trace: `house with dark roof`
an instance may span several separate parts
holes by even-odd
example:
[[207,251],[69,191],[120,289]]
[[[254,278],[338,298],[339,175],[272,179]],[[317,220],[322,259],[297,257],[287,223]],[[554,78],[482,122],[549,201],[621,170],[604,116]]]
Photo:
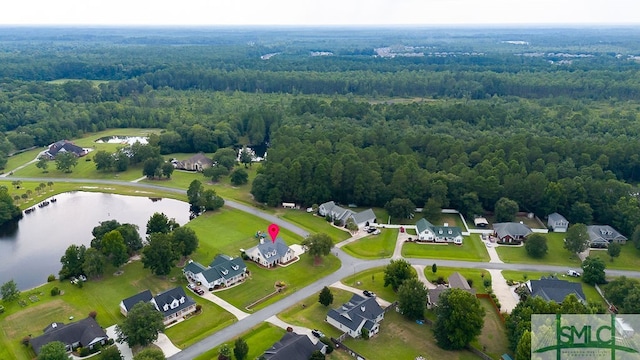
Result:
[[465,277],[457,272],[453,272],[448,278],[448,285],[437,285],[435,289],[429,289],[427,297],[427,306],[431,308],[437,305],[441,294],[446,291],[453,288],[460,289],[475,295],[476,291],[469,284]]
[[527,226],[522,223],[514,222],[506,222],[504,223],[494,223],[493,226],[494,234],[497,238],[498,243],[509,244],[519,244],[523,242],[528,235],[532,233],[531,229]]
[[423,218],[416,223],[417,241],[440,242],[444,242],[458,244],[463,244],[463,237],[461,229],[457,226],[451,227],[446,224],[443,226],[437,226],[432,224]]
[[568,221],[565,217],[560,214],[556,212],[553,213],[548,215],[548,217],[547,226],[554,232],[559,232],[563,233],[566,232],[569,226],[569,222]]
[[347,333],[354,338],[361,336],[363,328],[369,330],[369,336],[373,336],[379,332],[380,323],[384,318],[384,311],[376,301],[374,296],[365,298],[355,293],[350,300],[339,308],[329,310],[326,319],[327,322],[341,331]]
[[58,341],[64,344],[68,352],[81,347],[92,349],[98,345],[104,345],[108,342],[108,337],[106,333],[91,316],[76,322],[67,324],[55,322],[45,328],[42,335],[31,339],[30,343],[36,355],[39,355],[41,347],[51,342]]
[[262,357],[267,360],[308,360],[313,352],[317,350],[325,354],[327,346],[319,340],[315,345],[308,336],[299,334],[292,332],[287,332],[283,337],[270,348],[263,353]]
[[165,325],[169,324],[176,321],[180,318],[188,315],[196,311],[196,304],[194,300],[186,295],[182,287],[177,287],[158,294],[154,297],[151,296],[151,292],[147,290],[121,301],[120,306],[121,312],[125,317],[134,305],[140,302],[149,302],[153,304],[155,308],[163,314],[163,321]]
[[88,150],[78,146],[67,140],[61,140],[49,145],[48,149],[44,152],[44,156],[51,160],[55,159],[56,155],[63,152],[69,152],[73,154],[78,157],[84,156],[88,154]]
[[197,262],[190,260],[187,265],[183,268],[183,272],[189,281],[197,283],[211,290],[222,287],[227,287],[243,281],[248,275],[246,264],[240,257],[232,258],[226,255],[217,255],[211,263],[206,267]]
[[200,172],[212,166],[213,166],[213,160],[209,158],[203,153],[199,152],[188,159],[180,161],[174,161],[172,162],[175,168],[178,169],[192,171],[198,171]]
[[531,296],[539,296],[546,301],[554,301],[559,304],[570,294],[574,294],[581,303],[586,303],[586,298],[583,292],[581,283],[571,282],[565,280],[561,280],[554,277],[543,277],[539,280],[530,280],[526,282],[526,288]]
[[587,231],[589,238],[590,247],[599,248],[606,248],[609,244],[613,242],[621,244],[625,244],[628,238],[621,234],[615,229],[608,225],[591,225],[587,227]]
[[372,209],[367,209],[357,213],[349,209],[346,209],[339,206],[333,201],[322,203],[318,208],[318,214],[323,217],[330,216],[334,221],[338,219],[344,226],[349,218],[353,219],[354,221],[360,229],[371,224],[376,222],[376,216]]
[[253,261],[265,267],[271,267],[287,263],[296,259],[295,252],[279,237],[276,238],[275,242],[270,241],[260,236],[259,244],[245,251],[245,254]]

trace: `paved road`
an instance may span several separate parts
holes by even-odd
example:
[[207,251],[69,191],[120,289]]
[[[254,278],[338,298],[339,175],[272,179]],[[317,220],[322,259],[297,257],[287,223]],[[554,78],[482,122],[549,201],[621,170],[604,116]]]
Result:
[[[191,359],[211,349],[232,339],[273,316],[283,311],[308,297],[317,293],[325,286],[329,286],[352,274],[371,268],[384,266],[389,263],[389,259],[364,260],[354,258],[338,248],[334,250],[341,261],[341,266],[339,270],[295,292],[283,299],[215,333],[172,356],[168,359],[174,360]],[[567,270],[566,266],[541,265],[533,264],[514,264],[434,259],[407,259],[412,265],[431,266],[435,261],[440,266],[466,268],[527,271],[536,272],[563,273]],[[274,223],[303,237],[309,236],[308,232],[273,215],[247,205],[230,200],[225,200],[225,205],[254,215]],[[33,178],[21,178],[11,176],[11,180],[34,181],[45,181],[77,183],[86,182],[111,185],[122,185],[124,181],[108,180],[79,179]],[[186,190],[174,189],[146,183],[138,183],[126,182],[130,186],[167,191],[184,194]],[[606,270],[608,276],[623,276],[640,278],[640,272],[634,271],[612,270]]]

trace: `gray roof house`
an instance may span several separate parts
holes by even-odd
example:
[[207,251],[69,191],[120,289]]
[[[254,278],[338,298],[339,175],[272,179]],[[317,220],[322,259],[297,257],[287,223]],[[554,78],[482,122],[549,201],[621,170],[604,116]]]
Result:
[[263,357],[268,360],[308,360],[313,352],[317,350],[321,351],[323,354],[326,353],[326,345],[319,341],[315,344],[310,340],[308,336],[291,332],[287,332],[283,337],[270,348],[263,353]]
[[554,232],[559,232],[563,233],[567,231],[569,224],[569,223],[565,217],[560,214],[556,212],[553,213],[548,215],[548,217],[547,226]]
[[241,257],[233,258],[226,255],[217,255],[211,263],[206,267],[197,262],[190,260],[182,270],[188,280],[199,284],[211,290],[222,287],[227,287],[243,281],[247,276],[247,267]]
[[245,251],[245,254],[253,261],[263,266],[269,268],[281,264],[287,263],[296,259],[295,252],[278,236],[274,242],[260,238],[260,244],[257,245]]
[[422,217],[416,224],[416,228],[418,236],[417,241],[426,241],[445,242],[457,244],[462,244],[463,240],[462,230],[456,226],[452,227],[445,224],[445,226],[437,226],[432,224]]
[[51,160],[55,158],[58,153],[65,152],[69,152],[79,157],[85,156],[88,152],[87,150],[74,144],[70,141],[66,140],[61,140],[49,145],[48,149],[44,153],[44,155]]
[[329,216],[335,220],[340,220],[344,225],[348,219],[351,217],[360,229],[376,221],[376,216],[372,209],[368,209],[357,213],[349,209],[345,209],[335,204],[333,200],[320,205],[318,208],[318,214],[321,216]]
[[350,300],[339,308],[329,310],[326,319],[327,322],[341,331],[347,333],[354,338],[361,336],[362,329],[365,328],[369,331],[369,335],[372,336],[379,332],[379,324],[384,318],[384,311],[376,301],[374,297],[365,298],[355,293]]
[[561,304],[567,295],[574,294],[581,303],[586,303],[586,298],[583,292],[581,283],[570,282],[565,280],[561,280],[554,277],[547,278],[543,277],[539,280],[530,280],[526,282],[526,286],[531,296],[539,296],[546,301],[554,301]]
[[444,292],[452,288],[461,289],[475,295],[476,291],[469,285],[465,277],[457,272],[453,272],[448,278],[448,286],[441,285],[437,285],[436,289],[429,289],[427,297],[427,303],[429,307],[437,306],[440,295]]
[[125,317],[134,305],[140,302],[151,302],[157,310],[163,314],[163,321],[165,325],[169,324],[176,321],[180,318],[192,313],[196,311],[196,304],[194,300],[186,295],[182,287],[177,287],[160,293],[154,297],[151,297],[151,291],[147,290],[121,301],[120,306],[121,312]]
[[178,161],[173,162],[174,166],[178,169],[193,171],[202,171],[207,168],[211,167],[213,164],[213,160],[209,158],[203,153],[199,152],[190,158],[186,160]]
[[51,342],[59,341],[65,344],[67,351],[71,351],[80,347],[91,348],[99,344],[104,346],[108,340],[107,334],[92,317],[88,317],[77,322],[66,324],[56,322],[51,324],[44,329],[44,334],[40,336],[31,339],[30,343],[36,355],[39,355],[41,347]]
[[507,222],[503,223],[494,223],[493,226],[494,232],[497,238],[499,243],[512,244],[520,244],[528,235],[532,233],[531,229],[527,226],[521,223],[515,222]]
[[612,227],[608,225],[591,225],[587,227],[587,232],[590,240],[590,247],[598,248],[603,248],[608,247],[609,243],[614,242],[622,244],[626,243],[627,239],[624,235],[620,234],[617,230]]

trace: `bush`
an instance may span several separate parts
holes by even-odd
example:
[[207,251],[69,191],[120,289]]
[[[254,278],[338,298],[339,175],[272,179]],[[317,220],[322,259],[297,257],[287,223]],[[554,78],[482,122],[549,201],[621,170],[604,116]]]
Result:
[[77,351],[80,357],[85,357],[91,354],[91,350],[90,349],[85,347],[80,347],[82,348],[78,348]]
[[321,339],[320,337],[320,341],[326,345],[327,345],[326,353],[327,355],[334,351],[334,345],[330,339],[326,337],[322,337]]
[[54,274],[50,274],[47,279],[47,282],[51,282],[55,280],[56,278]]
[[491,287],[491,280],[487,278],[483,280],[483,285],[488,288],[489,287]]
[[60,294],[60,289],[57,287],[53,287],[50,291],[51,296],[56,296]]
[[26,336],[22,338],[21,343],[21,344],[25,346],[29,346],[31,338],[32,337]]
[[467,279],[467,282],[470,287],[473,287],[473,279]]
[[513,280],[509,279],[506,280],[508,286],[512,286],[514,284]]
[[198,304],[196,304],[196,308],[195,308],[197,313],[201,312],[202,308],[202,305]]
[[92,311],[87,315],[90,317],[94,319],[96,319],[97,315],[97,311],[94,310]]
[[439,276],[436,281],[436,283],[441,285],[445,284],[445,281],[443,276]]

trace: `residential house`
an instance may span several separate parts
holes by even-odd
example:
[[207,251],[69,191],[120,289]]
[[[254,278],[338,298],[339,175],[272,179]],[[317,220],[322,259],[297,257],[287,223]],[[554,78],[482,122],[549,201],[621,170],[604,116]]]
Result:
[[77,322],[66,324],[54,322],[44,329],[44,334],[40,336],[31,339],[30,343],[36,355],[39,355],[41,347],[51,342],[58,341],[66,345],[66,350],[69,352],[80,347],[92,349],[98,345],[104,345],[108,342],[108,337],[106,333],[92,317],[88,317]]
[[288,263],[296,258],[295,252],[279,237],[273,242],[260,237],[259,244],[245,251],[245,254],[253,261],[263,266],[269,268],[281,264]]
[[458,227],[451,227],[446,224],[443,226],[435,226],[425,219],[423,218],[416,223],[416,228],[418,236],[416,241],[444,242],[458,244],[463,244],[462,230]]
[[442,285],[437,285],[435,289],[430,289],[427,296],[427,306],[431,308],[437,305],[441,294],[447,290],[455,288],[456,289],[461,289],[475,295],[476,291],[471,287],[466,279],[459,272],[453,272],[448,278],[448,286]]
[[125,317],[137,302],[149,302],[153,304],[155,308],[163,314],[163,321],[166,326],[175,321],[196,311],[196,304],[194,300],[186,295],[182,287],[177,287],[158,294],[155,297],[151,296],[151,292],[147,290],[121,301],[120,306],[121,312]]
[[532,233],[531,229],[527,226],[522,223],[514,222],[506,222],[504,223],[494,223],[493,225],[494,235],[498,238],[498,243],[509,244],[518,244],[522,243],[528,235]]
[[621,234],[615,229],[608,225],[591,225],[587,227],[587,232],[589,236],[590,247],[597,248],[606,248],[609,244],[613,242],[621,244],[625,244],[628,238]]
[[474,225],[477,227],[484,228],[488,227],[489,224],[486,218],[477,216],[475,217],[474,218]]
[[61,140],[49,145],[48,149],[44,152],[44,156],[51,160],[55,159],[57,154],[63,152],[69,152],[73,154],[78,157],[84,156],[88,154],[88,150],[78,146],[67,140]]
[[177,169],[187,170],[192,171],[198,171],[200,172],[212,166],[213,164],[213,160],[209,158],[203,153],[199,152],[190,158],[186,160],[172,162]]
[[560,214],[556,212],[553,213],[548,215],[548,217],[547,226],[554,232],[558,232],[563,233],[567,231],[569,224],[565,217]]
[[301,335],[293,332],[287,332],[283,337],[270,348],[263,353],[262,357],[267,360],[308,360],[314,351],[318,350],[325,354],[327,346],[323,343],[319,341],[315,344],[311,341],[309,337],[305,335]]
[[586,298],[583,292],[581,283],[572,282],[558,279],[552,276],[548,277],[543,277],[539,280],[530,280],[526,282],[526,288],[531,296],[539,296],[546,301],[554,301],[560,304],[569,294],[574,294],[581,303],[586,303]]
[[320,205],[318,208],[318,214],[325,217],[330,216],[334,221],[338,219],[344,226],[349,218],[353,219],[354,221],[360,229],[371,224],[376,222],[376,216],[372,209],[368,209],[357,213],[351,210],[343,208],[337,205],[333,201],[329,201]]
[[351,337],[356,338],[361,336],[363,328],[369,330],[369,336],[373,336],[379,332],[379,327],[380,323],[384,318],[384,311],[376,301],[374,296],[365,298],[354,293],[349,302],[344,304],[339,308],[330,310],[327,315],[326,320],[327,322],[341,331],[348,333]]
[[197,283],[211,290],[222,287],[228,287],[242,281],[248,276],[246,265],[241,257],[233,258],[226,255],[217,255],[211,263],[206,267],[197,262],[190,260],[187,265],[183,268],[183,272],[189,281]]

